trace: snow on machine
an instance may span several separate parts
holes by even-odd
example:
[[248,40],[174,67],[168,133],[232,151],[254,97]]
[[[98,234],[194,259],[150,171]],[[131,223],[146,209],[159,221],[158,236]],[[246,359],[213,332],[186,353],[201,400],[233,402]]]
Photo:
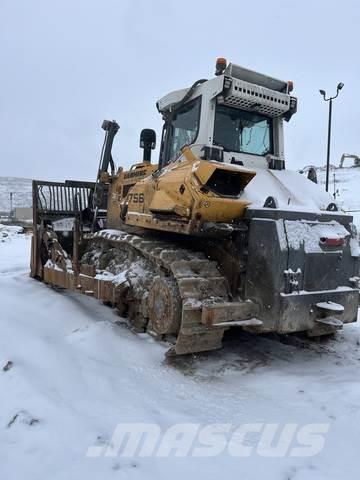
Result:
[[214,78],[196,81],[191,87],[169,93],[156,103],[164,120],[158,165],[151,163],[151,151],[155,148],[156,136],[154,130],[146,129],[141,132],[140,145],[143,149],[143,161],[126,170],[121,167],[116,170],[111,152],[113,140],[119,128],[115,121],[104,121],[105,139],[96,182],[33,182],[34,228],[31,262],[31,276],[49,284],[85,293],[117,308],[121,316],[126,316],[133,330],[150,333],[173,342],[171,353],[184,354],[220,348],[225,330],[236,327],[256,333],[275,332],[282,334],[301,332],[314,336],[332,333],[357,319],[359,292],[359,251],[351,216],[339,211],[331,195],[306,177],[285,168],[283,125],[296,113],[297,99],[291,94],[293,83],[279,80],[218,59]]

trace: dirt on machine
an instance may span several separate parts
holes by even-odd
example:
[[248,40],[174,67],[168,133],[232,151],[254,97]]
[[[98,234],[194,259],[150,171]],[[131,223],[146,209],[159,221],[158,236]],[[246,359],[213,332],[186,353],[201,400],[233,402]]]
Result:
[[144,129],[139,137],[144,160],[128,169],[116,168],[112,155],[112,144],[120,126],[114,121],[104,121],[105,138],[96,182],[67,181],[63,183],[33,181],[34,230],[31,261],[31,276],[55,286],[80,292],[114,307],[135,331],[149,333],[172,344],[169,352],[179,355],[221,348],[224,332],[231,328],[240,328],[255,333],[275,332],[281,334],[305,332],[310,336],[330,334],[357,320],[359,294],[359,249],[352,217],[339,211],[332,197],[318,185],[296,172],[286,169],[284,151],[284,121],[289,121],[297,111],[297,100],[292,94],[293,84],[218,59],[214,78],[196,81],[191,87],[171,92],[155,104],[164,121],[161,138],[158,164],[151,163],[151,154],[157,143],[154,130]]

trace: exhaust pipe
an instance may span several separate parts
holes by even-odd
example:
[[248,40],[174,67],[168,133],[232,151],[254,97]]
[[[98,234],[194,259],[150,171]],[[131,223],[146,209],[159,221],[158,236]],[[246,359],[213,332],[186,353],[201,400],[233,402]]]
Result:
[[143,148],[143,162],[146,163],[151,163],[151,150],[155,149],[156,145],[156,134],[154,130],[150,129],[144,129],[141,131],[140,138],[140,148]]

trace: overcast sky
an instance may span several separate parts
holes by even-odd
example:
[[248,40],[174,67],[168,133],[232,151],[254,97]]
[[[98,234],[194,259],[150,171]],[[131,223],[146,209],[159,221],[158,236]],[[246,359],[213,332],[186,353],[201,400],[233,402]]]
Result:
[[308,164],[324,164],[326,157],[327,106],[318,92],[320,87],[333,94],[339,81],[346,84],[334,104],[332,162],[337,163],[343,152],[360,153],[360,103],[359,96],[360,72],[359,49],[360,27],[360,1],[345,0],[341,2],[318,0],[295,2],[279,0],[236,1],[138,0],[0,0],[0,54],[1,76],[0,101],[0,175],[59,180],[70,178],[95,180],[103,134],[101,123],[104,118],[117,120],[121,128],[115,140],[114,153],[116,164],[128,166],[142,159],[138,139],[141,128],[155,128],[159,140],[161,129],[161,120],[155,106],[156,100],[171,90],[188,86],[198,79],[213,77],[215,57],[222,56],[233,62],[285,80],[294,80],[294,93],[299,99],[298,112],[286,126],[285,137],[287,167],[296,169]]

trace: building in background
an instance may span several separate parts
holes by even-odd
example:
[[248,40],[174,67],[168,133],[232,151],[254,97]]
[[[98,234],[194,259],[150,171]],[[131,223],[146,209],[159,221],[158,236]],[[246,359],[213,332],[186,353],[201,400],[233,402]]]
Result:
[[15,207],[13,211],[13,219],[16,221],[32,221],[32,208],[28,207]]

